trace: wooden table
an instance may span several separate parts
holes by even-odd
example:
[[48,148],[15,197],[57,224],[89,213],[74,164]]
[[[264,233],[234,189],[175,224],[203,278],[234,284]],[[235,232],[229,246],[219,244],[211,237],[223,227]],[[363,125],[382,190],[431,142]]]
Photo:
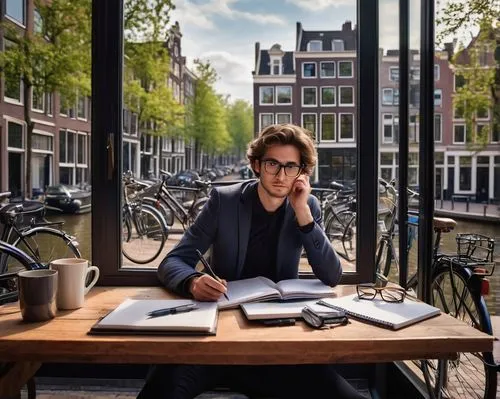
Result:
[[[239,310],[220,311],[217,335],[208,337],[178,336],[90,336],[86,334],[96,321],[118,305],[127,297],[138,298],[165,298],[173,297],[160,287],[96,287],[87,295],[85,307],[74,311],[60,311],[55,319],[40,323],[26,323],[22,321],[18,303],[0,307],[0,358],[2,362],[13,362],[14,366],[0,381],[0,397],[12,395],[33,375],[43,362],[144,363],[243,364],[355,363],[367,363],[429,358],[450,358],[457,352],[473,352],[492,351],[494,339],[447,315],[441,315],[397,331],[388,330],[354,320],[349,325],[326,330],[313,330],[302,322],[294,326],[270,328],[249,323]],[[336,287],[339,296],[353,293],[353,286]]]

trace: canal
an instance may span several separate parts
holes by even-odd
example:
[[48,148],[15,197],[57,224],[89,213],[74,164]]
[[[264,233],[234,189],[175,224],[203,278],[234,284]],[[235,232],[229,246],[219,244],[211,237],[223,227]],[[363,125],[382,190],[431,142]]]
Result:
[[[500,223],[483,223],[475,221],[457,220],[457,226],[454,232],[443,235],[442,246],[443,253],[452,253],[456,252],[456,244],[455,237],[456,233],[479,233],[487,236],[496,238],[495,254],[497,263],[500,261]],[[90,259],[91,253],[91,213],[80,215],[48,215],[48,220],[58,220],[62,219],[65,221],[64,230],[75,236],[80,244],[80,250],[83,258]],[[486,299],[491,314],[500,314],[500,267],[490,278],[490,294]],[[417,263],[414,261],[410,259],[410,263]]]

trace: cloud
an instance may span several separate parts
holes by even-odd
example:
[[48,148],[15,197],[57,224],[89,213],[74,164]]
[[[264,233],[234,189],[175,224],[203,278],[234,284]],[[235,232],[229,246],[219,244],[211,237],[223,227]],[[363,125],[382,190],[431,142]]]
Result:
[[280,16],[271,14],[253,13],[246,11],[236,10],[230,6],[238,1],[236,0],[210,0],[201,4],[196,4],[188,0],[178,0],[176,4],[176,9],[172,12],[173,19],[181,21],[184,25],[189,24],[194,25],[202,29],[211,30],[215,28],[215,24],[213,21],[213,16],[220,16],[228,19],[235,20],[241,19],[251,21],[260,24],[272,24],[285,25],[286,21]]
[[286,0],[287,3],[290,3],[309,11],[317,11],[322,10],[329,7],[352,6],[356,6],[356,0]]

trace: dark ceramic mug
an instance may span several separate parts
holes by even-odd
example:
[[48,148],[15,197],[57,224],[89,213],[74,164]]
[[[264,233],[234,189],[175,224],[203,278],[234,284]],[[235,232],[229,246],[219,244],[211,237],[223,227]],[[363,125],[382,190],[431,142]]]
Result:
[[36,322],[49,320],[55,317],[56,311],[56,298],[58,282],[58,272],[55,270],[31,270],[18,273],[19,298],[22,317],[24,321]]

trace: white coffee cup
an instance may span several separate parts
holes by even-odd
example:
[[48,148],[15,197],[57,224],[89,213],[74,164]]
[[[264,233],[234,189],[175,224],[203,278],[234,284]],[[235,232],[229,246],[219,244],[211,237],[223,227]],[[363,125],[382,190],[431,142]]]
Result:
[[[57,308],[63,310],[77,309],[82,307],[84,303],[84,297],[96,283],[99,277],[99,269],[95,266],[89,266],[87,260],[78,258],[65,258],[55,260],[51,262],[51,268],[58,271],[59,279],[58,277],[57,303]],[[87,276],[89,272],[94,272],[94,277],[90,283],[86,284]]]

